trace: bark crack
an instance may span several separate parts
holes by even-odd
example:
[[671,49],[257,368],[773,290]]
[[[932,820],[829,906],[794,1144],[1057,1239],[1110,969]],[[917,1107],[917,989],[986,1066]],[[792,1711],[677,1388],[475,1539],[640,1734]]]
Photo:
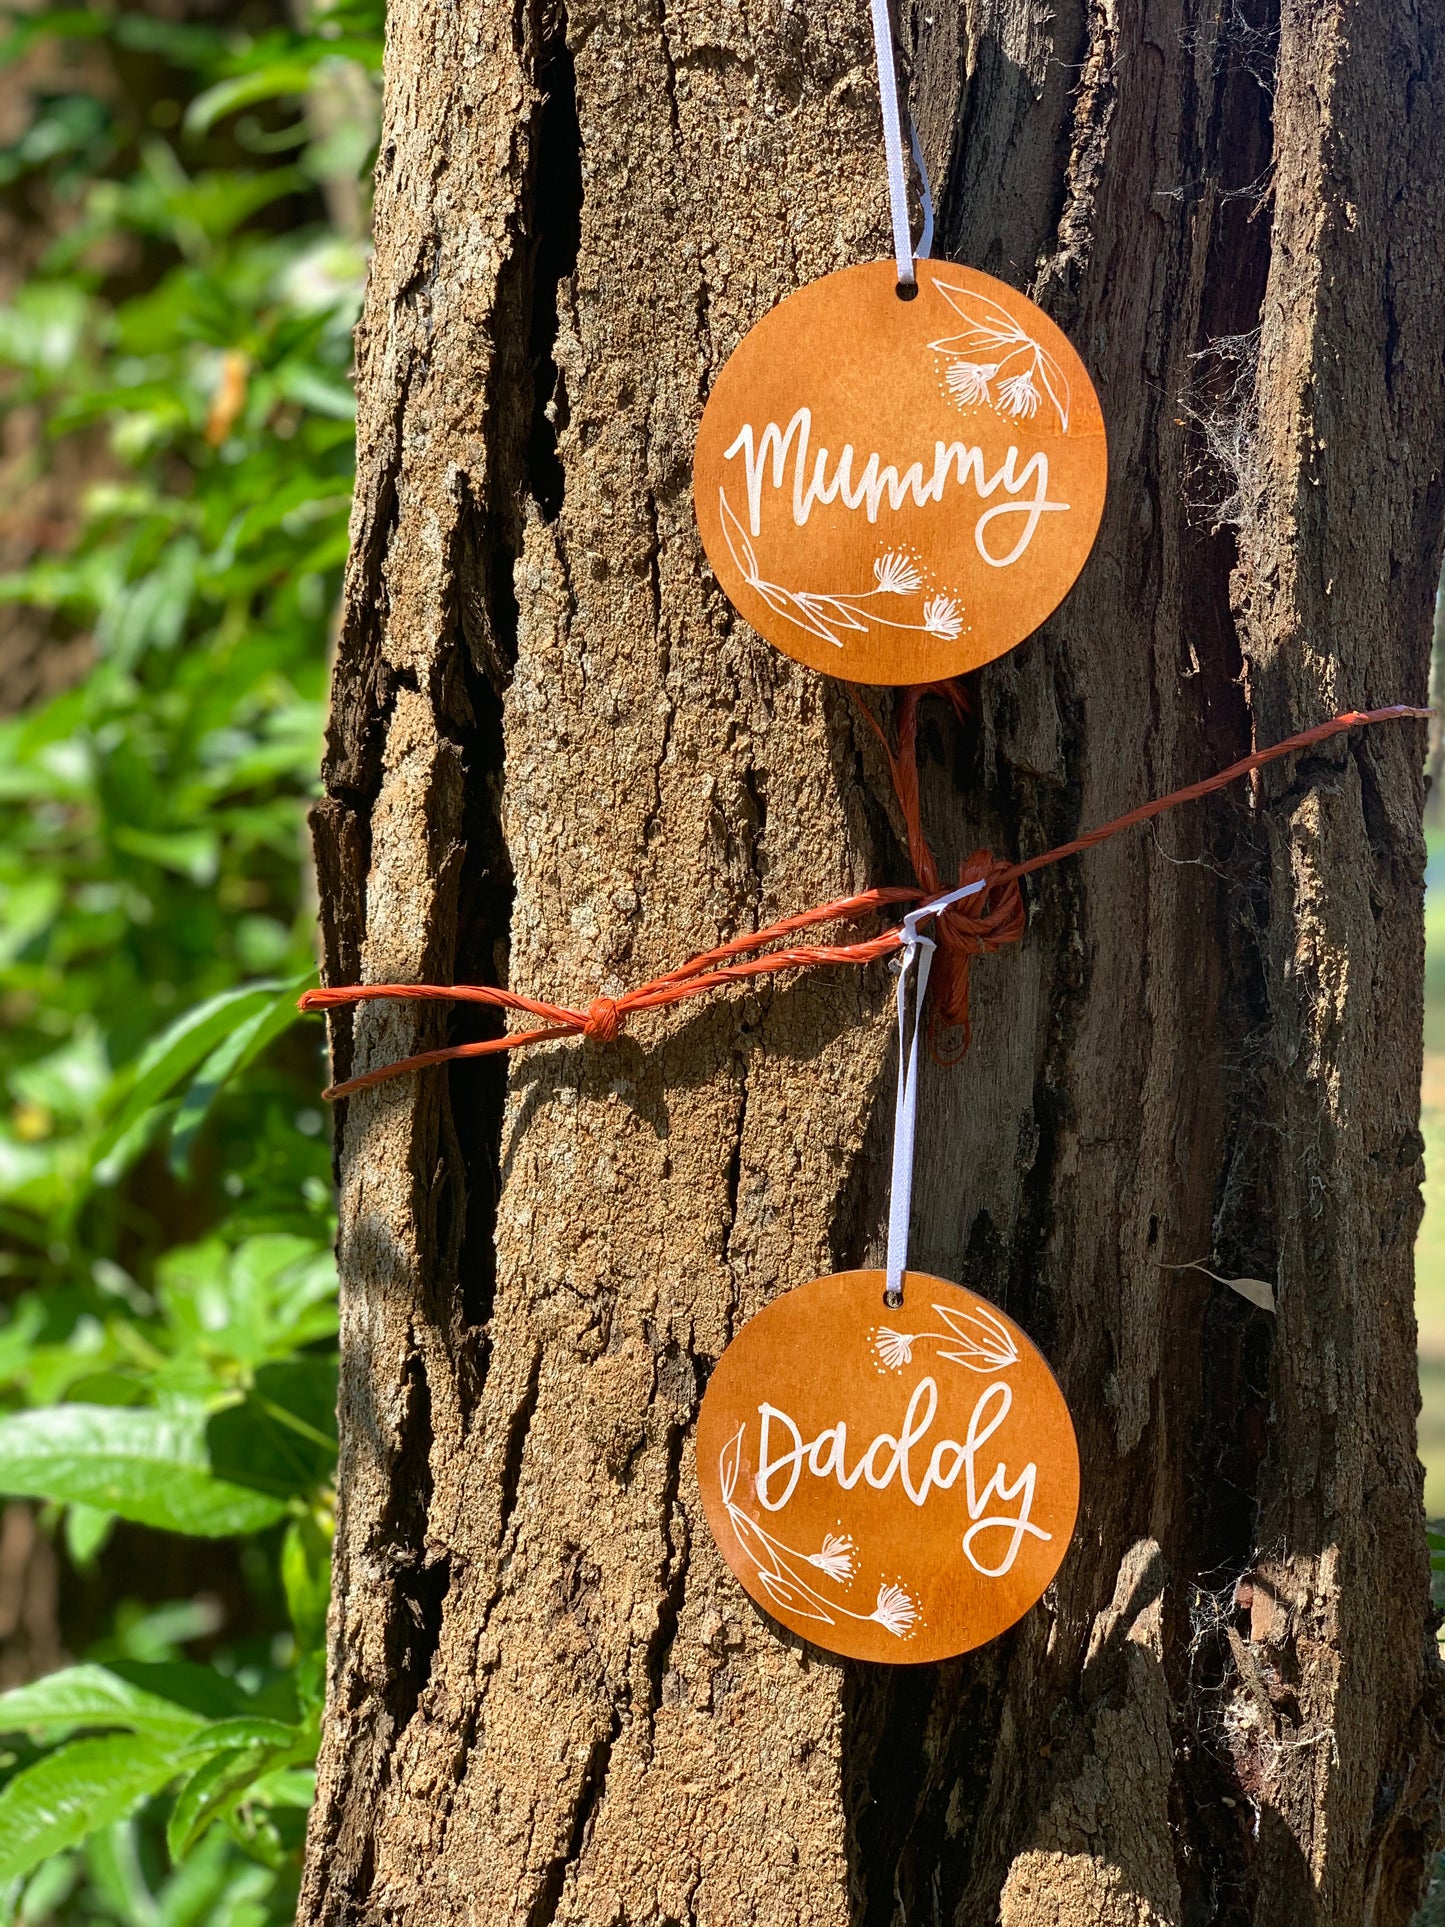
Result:
[[1072,144],[1065,173],[1063,204],[1056,230],[1054,251],[1041,269],[1037,297],[1060,321],[1068,312],[1093,250],[1098,198],[1108,152],[1110,130],[1117,99],[1118,28],[1113,0],[1089,0],[1084,59],[1074,110]]
[[537,119],[535,176],[533,190],[533,292],[528,351],[533,371],[533,403],[526,462],[529,490],[546,522],[557,520],[565,494],[565,475],[558,442],[570,419],[565,379],[556,358],[561,289],[575,272],[581,243],[583,198],[582,151],[574,59],[567,43],[567,11],[558,6],[540,50],[536,80],[543,99]]
[[388,1674],[385,1705],[390,1727],[389,1752],[413,1716],[430,1673],[439,1642],[443,1604],[450,1581],[450,1561],[429,1556],[427,1529],[433,1494],[431,1394],[425,1362],[420,1349],[412,1349],[405,1372],[405,1415],[394,1460],[390,1503],[379,1525],[378,1544],[390,1585],[387,1619]]
[[615,1709],[607,1733],[593,1741],[576,1794],[569,1834],[564,1850],[550,1859],[527,1918],[527,1927],[553,1927],[565,1888],[568,1873],[576,1864],[586,1845],[591,1824],[602,1798],[612,1751],[621,1729],[620,1715]]
[[650,1750],[657,1712],[662,1704],[664,1683],[683,1605],[690,1562],[690,1536],[686,1516],[678,1500],[686,1425],[679,1421],[669,1426],[667,1438],[667,1469],[661,1504],[665,1548],[663,1596],[659,1604],[657,1622],[647,1647],[644,1664],[649,1689],[646,1707],[647,1743]]
[[504,1541],[516,1507],[527,1439],[538,1404],[543,1351],[539,1348],[534,1351],[523,1396],[508,1424],[502,1469],[500,1474],[497,1543],[499,1548]]
[[675,148],[681,148],[682,139],[677,90],[678,64],[672,51],[665,0],[658,0],[657,16],[659,45],[662,51],[665,70],[664,90],[667,102],[669,123]]

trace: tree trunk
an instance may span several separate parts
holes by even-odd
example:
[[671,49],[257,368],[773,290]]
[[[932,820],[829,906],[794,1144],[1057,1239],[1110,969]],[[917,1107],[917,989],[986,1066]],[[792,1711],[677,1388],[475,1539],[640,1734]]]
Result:
[[[1054,1589],[1010,1636],[940,1667],[853,1667],[782,1634],[733,1583],[700,1517],[691,1436],[706,1373],[740,1324],[783,1289],[880,1254],[892,1072],[888,976],[828,971],[638,1019],[627,1034],[396,1080],[341,1110],[342,1452],[328,1715],[300,1921],[737,1927],[1406,1921],[1439,1825],[1442,1719],[1415,1453],[1411,1244],[1419,1217],[1423,726],[1345,737],[1042,877],[1023,946],[979,965],[972,1054],[926,1076],[913,1262],[992,1296],[1044,1346],[1071,1401],[1085,1469],[1080,1529]],[[395,1],[390,26],[374,264],[359,345],[359,491],[318,849],[331,980],[491,981],[574,1005],[640,980],[717,941],[859,886],[911,881],[880,753],[850,691],[791,664],[735,620],[707,573],[690,506],[690,451],[709,383],[745,330],[801,281],[887,251],[886,187],[866,8]],[[1094,371],[1110,432],[1112,490],[1096,554],[1048,628],[971,681],[971,722],[924,710],[924,817],[949,865],[979,845],[1024,856],[1344,707],[1424,698],[1445,497],[1445,56],[1425,8],[1398,0],[940,0],[899,20],[946,253],[1032,291]],[[332,1030],[338,1076],[486,1028],[485,1016],[373,1005]],[[1277,1285],[1277,1317],[1189,1266]]]

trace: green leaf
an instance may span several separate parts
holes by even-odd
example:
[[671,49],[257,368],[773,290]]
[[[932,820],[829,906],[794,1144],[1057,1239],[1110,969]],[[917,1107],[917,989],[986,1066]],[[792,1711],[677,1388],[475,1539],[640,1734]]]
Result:
[[220,1476],[276,1494],[278,1498],[311,1495],[332,1474],[336,1452],[335,1436],[336,1360],[303,1356],[266,1364],[256,1371],[254,1390],[242,1400],[213,1415],[207,1430],[212,1465]]
[[[156,1918],[156,1901],[142,1867],[140,1845],[140,1815],[131,1815],[91,1834],[82,1847],[88,1883],[104,1904],[111,1919],[128,1927],[162,1927],[162,1921]],[[192,1921],[186,1927],[200,1927],[200,1922]],[[52,1861],[43,1864],[41,1872],[56,1862]]]
[[156,833],[121,824],[113,833],[113,842],[119,851],[188,879],[198,887],[207,887],[214,882],[219,861],[218,841],[213,832],[198,828]]
[[260,1716],[241,1715],[210,1724],[191,1734],[186,1745],[185,1756],[189,1762],[217,1752],[263,1747],[268,1749],[285,1751],[296,1748],[301,1736],[294,1724]]
[[72,1561],[81,1572],[92,1571],[96,1558],[108,1540],[114,1524],[114,1515],[109,1511],[82,1504],[73,1504],[66,1509],[64,1529],[66,1548]]
[[248,1789],[279,1763],[279,1749],[262,1745],[243,1745],[213,1754],[196,1769],[180,1788],[167,1828],[167,1845],[173,1860],[180,1860],[209,1826],[226,1815],[244,1796]]
[[56,375],[78,354],[90,304],[81,289],[65,281],[39,281],[21,290],[13,306],[0,308],[0,364]]
[[71,1847],[91,1833],[125,1816],[143,1799],[165,1786],[178,1772],[175,1744],[165,1739],[129,1734],[73,1740],[19,1773],[0,1791],[0,1883],[14,1880],[48,1858]]
[[44,1325],[45,1313],[37,1297],[27,1296],[13,1308],[7,1321],[0,1323],[0,1384],[7,1383],[22,1375],[30,1364],[32,1351]]
[[271,1768],[255,1782],[251,1790],[252,1797],[264,1798],[268,1804],[309,1809],[315,1798],[316,1773],[314,1768],[290,1766]]
[[258,1013],[268,1011],[278,994],[291,986],[273,979],[226,990],[186,1012],[143,1052],[138,1060],[115,1078],[105,1104],[112,1115],[92,1150],[94,1175],[101,1184],[114,1182],[120,1171],[109,1168],[108,1153],[227,1037]]
[[[196,1245],[172,1248],[156,1266],[156,1288],[168,1321],[187,1350],[214,1351],[257,1365],[270,1358],[286,1356],[319,1339],[332,1337],[336,1330],[336,1269],[333,1255],[312,1237],[266,1232],[243,1240],[233,1251],[218,1237]],[[334,1429],[328,1417],[322,1429]]]
[[268,1006],[254,1012],[214,1049],[190,1084],[171,1122],[170,1168],[181,1176],[190,1171],[191,1155],[197,1135],[214,1102],[229,1081],[256,1059],[276,1039],[300,1019],[296,1001],[298,991],[316,975],[308,970],[289,981]]
[[118,1659],[107,1662],[107,1670],[139,1690],[171,1702],[208,1723],[243,1715],[249,1704],[249,1695],[234,1681],[210,1666],[184,1660],[161,1660]]
[[310,64],[294,61],[269,64],[259,70],[223,80],[202,92],[191,103],[184,118],[189,132],[206,133],[220,119],[246,106],[279,97],[304,96],[311,84]]
[[25,1882],[23,1898],[15,1917],[19,1927],[37,1927],[37,1923],[49,1923],[62,1918],[62,1906],[75,1887],[80,1870],[76,1854],[63,1853],[43,1861]]
[[300,1727],[253,1713],[208,1725],[189,1740],[184,1759],[197,1763],[179,1792],[166,1836],[173,1859],[179,1860],[210,1825],[229,1814],[249,1790],[264,1782],[269,1796],[283,1804],[289,1789],[282,1780],[285,1771],[314,1761],[316,1737],[314,1725]]
[[157,566],[127,585],[102,609],[96,628],[97,645],[121,667],[132,668],[147,648],[171,651],[179,642],[195,595],[200,558],[199,546],[192,538],[183,537],[169,543]]
[[135,1406],[148,1404],[147,1387],[144,1380],[137,1373],[104,1369],[99,1371],[84,1373],[70,1380],[65,1395],[68,1402],[89,1405],[120,1406]]
[[0,1694],[0,1732],[31,1732],[49,1739],[65,1737],[78,1727],[117,1727],[182,1744],[203,1730],[207,1723],[204,1716],[135,1684],[104,1666],[82,1663]]
[[339,420],[354,421],[356,414],[356,397],[352,389],[343,382],[330,380],[304,365],[292,363],[285,366],[279,373],[279,388],[286,397],[319,414]]
[[63,1503],[92,1505],[138,1523],[201,1537],[220,1537],[259,1531],[285,1514],[284,1500],[214,1475],[207,1444],[205,1414],[140,1408],[66,1405],[0,1416],[0,1492]]
[[330,1589],[330,1537],[310,1513],[294,1519],[287,1529],[281,1556],[281,1575],[298,1650],[303,1654],[319,1651],[324,1644]]

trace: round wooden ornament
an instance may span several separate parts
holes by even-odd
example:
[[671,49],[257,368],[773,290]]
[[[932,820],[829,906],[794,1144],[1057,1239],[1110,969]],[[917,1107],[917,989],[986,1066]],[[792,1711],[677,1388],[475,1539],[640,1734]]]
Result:
[[1073,1532],[1079,1497],[1079,1455],[1065,1399],[1039,1351],[1012,1319],[956,1285],[920,1273],[905,1273],[904,1303],[888,1308],[883,1271],[856,1271],[818,1279],[784,1294],[743,1327],[713,1371],[698,1419],[697,1466],[704,1511],[722,1554],[753,1600],[789,1628],[832,1652],[870,1661],[931,1662],[974,1648],[1003,1632],[1038,1600],[1059,1568]]
[[916,297],[902,300],[894,261],[859,264],[808,284],[785,299],[749,332],[722,369],[704,410],[694,460],[694,504],[708,560],[733,605],[768,642],[816,670],[855,681],[900,685],[948,678],[995,659],[1029,635],[1064,598],[1088,557],[1103,512],[1108,456],[1101,410],[1084,365],[1060,330],[1027,298],[993,278],[960,266],[919,259]]

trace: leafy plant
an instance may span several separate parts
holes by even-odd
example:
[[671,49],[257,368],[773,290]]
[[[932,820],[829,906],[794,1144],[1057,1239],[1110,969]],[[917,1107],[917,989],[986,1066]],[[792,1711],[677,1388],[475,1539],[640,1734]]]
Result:
[[[7,415],[7,495],[47,506],[0,587],[0,630],[31,638],[48,692],[0,725],[0,1466],[0,1494],[35,1502],[69,1574],[61,1630],[78,1663],[0,1695],[0,1893],[14,1920],[254,1926],[290,1918],[319,1720],[334,1461],[335,1319],[330,1175],[316,1033],[295,1023],[295,996],[314,970],[302,816],[318,762],[328,638],[345,553],[353,458],[350,341],[366,254],[363,173],[375,143],[379,0],[344,0],[294,21],[261,5],[236,26],[47,5],[0,18],[0,56],[30,79],[31,116],[0,159],[0,202],[38,243],[0,318],[0,403]],[[157,1531],[179,1537],[150,1588],[142,1552]],[[47,652],[82,669],[49,679]]]

